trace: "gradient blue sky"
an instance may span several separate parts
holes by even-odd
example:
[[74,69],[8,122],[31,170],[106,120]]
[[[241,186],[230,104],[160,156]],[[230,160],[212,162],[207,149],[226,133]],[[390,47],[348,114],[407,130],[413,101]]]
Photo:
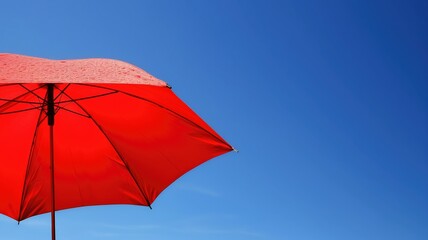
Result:
[[[150,209],[136,206],[115,206],[87,207],[57,212],[57,239],[102,239],[253,240],[354,240],[428,240],[428,2],[403,0],[350,0],[218,1],[129,1],[125,0],[109,1],[82,0],[64,1],[25,1],[7,0],[0,3],[0,52],[17,53],[55,59],[102,57],[119,59],[133,63],[170,84],[174,91],[240,152],[227,154],[208,162],[185,175],[164,191]],[[12,219],[0,215],[0,239],[50,239],[50,216],[46,214],[25,220],[19,225]]]

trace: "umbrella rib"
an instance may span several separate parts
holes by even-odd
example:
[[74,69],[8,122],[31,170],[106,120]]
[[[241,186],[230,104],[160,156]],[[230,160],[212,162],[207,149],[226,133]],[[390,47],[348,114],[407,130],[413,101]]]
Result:
[[76,101],[73,100],[68,94],[64,92],[64,94],[74,102],[78,107],[82,109],[94,123],[98,128],[103,135],[104,135],[119,157],[120,159],[124,164],[127,169],[133,180],[137,186],[141,194],[144,198],[149,208],[152,209],[151,204],[147,196],[136,179],[135,175],[133,173],[129,167],[129,166],[122,156],[113,143],[109,137],[98,122],[91,116],[87,110]]
[[9,114],[17,113],[29,111],[36,109],[42,109],[42,106],[38,106],[36,107],[28,108],[14,111],[4,112],[0,112],[0,115],[4,115]]
[[102,86],[85,84],[83,83],[77,83],[75,84],[91,87],[100,88],[113,91],[116,91],[129,96],[132,97],[151,103],[165,110],[170,112],[186,121],[207,133],[219,141],[225,144],[231,148],[231,149],[235,149],[233,147],[229,145],[226,141],[216,136],[201,126],[187,118],[180,114],[162,105],[148,99],[132,94],[119,90],[106,87]]
[[59,89],[56,85],[53,86],[57,89],[61,91],[60,92],[54,99],[55,102],[60,96],[62,96],[65,91],[71,84],[69,82],[63,89]]
[[40,119],[38,123],[39,126],[47,117],[47,115],[46,115]]
[[38,125],[38,126],[48,117],[47,112],[48,111],[43,108],[46,104],[47,106],[47,94],[46,92],[42,107],[41,111],[45,113],[45,114],[40,120],[39,118]]
[[57,106],[58,111],[60,109],[61,109],[72,113],[83,117],[90,118],[90,116],[82,114],[72,110],[65,108],[66,107]]
[[27,186],[26,181],[31,164],[31,161],[33,157],[35,143],[38,131],[40,124],[39,125],[40,120],[42,117],[43,110],[41,108],[39,115],[35,129],[33,137],[28,159],[27,164],[26,172],[25,174],[23,188],[22,192],[20,205],[19,209],[18,224],[22,219],[22,212],[23,202],[25,197],[25,193]]
[[1,109],[9,104],[11,104],[13,102],[18,101],[18,99],[30,93],[29,91],[27,92],[26,92],[12,99],[8,99],[7,101],[9,101],[5,103],[1,105],[0,104],[0,109]]
[[0,98],[0,101],[4,101],[11,102],[19,103],[34,104],[39,104],[40,102],[24,101],[23,100],[9,99]]
[[72,102],[74,102],[84,100],[100,97],[101,97],[113,94],[118,93],[118,91],[112,91],[112,92],[96,95],[85,97],[75,99],[60,101],[56,103],[58,104]]
[[20,83],[19,85],[30,93],[37,97],[39,99],[43,101],[45,100],[34,92],[34,91],[44,87],[46,86],[46,84],[42,85],[35,89],[31,90],[24,86],[25,85]]
[[0,84],[0,87],[6,87],[11,86],[18,85],[18,83],[6,83],[4,84]]

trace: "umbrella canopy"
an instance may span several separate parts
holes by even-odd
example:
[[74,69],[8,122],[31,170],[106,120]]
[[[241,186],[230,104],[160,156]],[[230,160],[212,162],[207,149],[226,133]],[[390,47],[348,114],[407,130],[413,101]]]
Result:
[[133,65],[120,61],[108,59],[61,60],[51,60],[12,54],[0,54],[0,194],[0,212],[18,221],[40,214],[52,211],[82,206],[109,204],[132,204],[149,206],[163,190],[178,178],[193,168],[214,157],[232,150],[231,146],[175,95],[167,84]]

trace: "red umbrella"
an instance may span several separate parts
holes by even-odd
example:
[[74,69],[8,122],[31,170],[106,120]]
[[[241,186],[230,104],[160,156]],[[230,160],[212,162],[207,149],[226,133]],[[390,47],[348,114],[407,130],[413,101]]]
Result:
[[55,211],[82,206],[110,204],[131,204],[149,206],[164,189],[182,175],[195,167],[212,158],[234,149],[173,93],[167,84],[133,65],[120,61],[108,59],[91,59],[58,61],[11,54],[0,54],[0,191],[3,195],[0,199],[0,213],[20,221],[35,215],[51,212],[52,218],[52,239],[55,239]]

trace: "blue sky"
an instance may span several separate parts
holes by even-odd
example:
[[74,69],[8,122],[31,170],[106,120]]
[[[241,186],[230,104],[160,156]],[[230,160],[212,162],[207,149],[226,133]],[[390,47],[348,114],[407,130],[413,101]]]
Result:
[[[3,1],[0,6],[0,51],[56,59],[102,57],[119,59],[135,64],[170,84],[177,94],[240,152],[227,154],[206,163],[181,178],[162,193],[150,209],[136,206],[114,206],[86,207],[57,212],[57,239],[177,239],[284,240],[400,239],[419,240],[428,238],[428,14],[428,3],[424,1],[385,0],[267,1],[97,1],[93,0],[55,1],[35,1]],[[0,239],[50,239],[50,216],[46,214],[25,220],[19,225],[12,219],[0,215]]]

